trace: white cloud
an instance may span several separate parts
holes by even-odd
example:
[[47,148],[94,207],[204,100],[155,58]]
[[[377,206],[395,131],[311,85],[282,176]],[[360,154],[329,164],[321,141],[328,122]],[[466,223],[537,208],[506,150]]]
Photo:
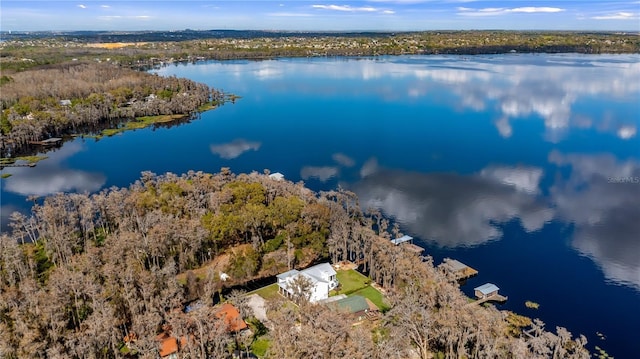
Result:
[[526,13],[530,14],[535,13],[556,13],[565,11],[565,9],[554,7],[528,7],[506,8],[478,8],[458,7],[457,9],[459,15],[468,16],[493,16],[509,14],[514,13]]
[[321,5],[315,4],[317,5],[310,5],[314,8],[319,9],[339,11],[348,12],[373,12],[377,11],[377,9],[373,7],[368,6],[360,7],[352,7],[349,5]]
[[87,7],[87,6],[83,4],[80,4],[76,6],[82,9],[86,9]]
[[111,6],[109,5],[102,5],[99,7],[103,8],[108,9],[106,8],[111,8]]
[[619,12],[617,13],[609,14],[590,17],[593,19],[598,20],[637,20],[640,18],[640,14],[639,13],[627,12]]
[[370,6],[361,6],[357,7],[348,5],[337,5],[333,4],[329,5],[321,4],[315,4],[310,6],[315,9],[328,10],[342,12],[348,12],[353,13],[357,12],[372,13],[395,14],[395,11],[388,9],[382,9]]
[[229,143],[227,143],[216,145],[211,144],[210,148],[213,153],[219,156],[224,159],[233,159],[238,157],[244,153],[251,150],[256,151],[261,147],[261,142],[257,142],[249,141],[242,139],[237,139]]

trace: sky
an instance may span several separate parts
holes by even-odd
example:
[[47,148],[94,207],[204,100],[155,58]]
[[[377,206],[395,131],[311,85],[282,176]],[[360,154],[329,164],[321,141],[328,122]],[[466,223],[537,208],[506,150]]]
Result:
[[132,30],[180,30],[187,29],[208,30],[212,29],[330,31],[361,30],[392,31],[492,29],[519,30],[603,30],[640,31],[640,0],[605,1],[579,0],[548,1],[538,0],[487,1],[483,0],[368,0],[352,1],[324,0],[255,0],[217,1],[211,0],[189,1],[138,0],[134,1],[85,0],[75,1],[41,0],[37,1],[3,0],[0,4],[0,30],[7,31]]

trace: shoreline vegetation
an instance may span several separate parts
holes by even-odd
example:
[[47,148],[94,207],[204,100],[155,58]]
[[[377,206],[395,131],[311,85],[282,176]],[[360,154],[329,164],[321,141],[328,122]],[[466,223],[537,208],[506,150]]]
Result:
[[[143,173],[140,179],[127,188],[110,188],[94,194],[61,193],[46,198],[27,215],[16,212],[11,215],[11,233],[0,233],[0,333],[0,353],[7,358],[84,357],[114,357],[155,358],[158,354],[157,336],[170,330],[173,335],[189,338],[179,354],[194,357],[230,357],[233,350],[248,350],[269,358],[336,357],[365,358],[430,358],[456,357],[479,358],[545,357],[589,358],[584,335],[576,337],[560,326],[553,333],[544,329],[544,323],[489,306],[469,306],[455,279],[435,267],[430,257],[422,257],[389,241],[398,231],[386,225],[378,211],[361,211],[355,194],[345,189],[316,193],[299,183],[269,178],[269,171],[237,175],[224,168],[217,174],[190,171],[184,175]],[[223,298],[237,306],[254,329],[254,336],[235,335],[224,330],[214,313],[216,294],[296,268],[300,269],[319,262],[343,263],[358,257],[358,269],[368,277],[342,271],[354,284],[343,287],[387,305],[377,319],[354,326],[349,317],[327,305],[314,305],[301,300],[296,307],[270,287],[265,312],[269,322],[261,323],[248,308],[244,294],[233,290]],[[184,308],[192,303],[201,303],[195,315]],[[377,295],[369,285],[380,289]]]
[[13,73],[8,81],[1,86],[0,97],[1,112],[0,123],[0,151],[3,158],[25,154],[34,149],[30,142],[74,135],[110,135],[130,129],[136,129],[186,118],[224,103],[231,96],[191,80],[173,77],[163,77],[107,63],[78,61],[47,66]]

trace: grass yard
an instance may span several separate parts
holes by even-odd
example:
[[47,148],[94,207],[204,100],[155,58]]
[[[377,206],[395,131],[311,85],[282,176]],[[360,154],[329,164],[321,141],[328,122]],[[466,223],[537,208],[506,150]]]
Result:
[[257,339],[251,344],[251,349],[254,354],[260,358],[266,357],[266,353],[271,343],[268,339],[264,337],[261,337]]
[[340,290],[333,291],[332,295],[345,294],[350,294],[354,292],[369,286],[371,280],[362,274],[352,269],[350,270],[341,270],[337,271],[337,278],[340,284]]
[[352,293],[354,295],[360,295],[370,300],[383,312],[391,308],[389,306],[385,301],[383,295],[376,289],[370,286],[366,286],[368,287],[363,288]]
[[277,283],[274,283],[274,284],[260,288],[260,289],[247,293],[248,294],[257,294],[261,296],[263,298],[267,300],[275,298],[279,295],[278,292],[278,288],[279,288]]

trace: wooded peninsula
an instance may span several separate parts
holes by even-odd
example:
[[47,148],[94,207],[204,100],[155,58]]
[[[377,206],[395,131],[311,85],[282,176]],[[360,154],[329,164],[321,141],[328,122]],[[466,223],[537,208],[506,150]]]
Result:
[[[256,173],[235,175],[225,168],[218,174],[191,172],[183,175],[143,173],[141,178],[128,188],[110,188],[94,194],[56,194],[35,205],[30,216],[13,213],[11,225],[13,232],[0,235],[0,355],[5,358],[112,358],[119,357],[158,358],[161,335],[180,338],[180,358],[227,358],[235,351],[258,352],[268,358],[424,358],[441,357],[494,358],[590,358],[583,335],[575,338],[564,328],[546,331],[542,322],[499,310],[492,306],[471,305],[454,278],[436,268],[429,257],[422,258],[401,246],[394,246],[388,238],[400,234],[379,213],[360,210],[356,196],[345,189],[315,193],[302,185]],[[229,290],[288,270],[328,261],[335,264],[353,260],[384,295],[388,308],[378,318],[353,325],[353,319],[334,307],[300,300],[293,302],[277,294],[267,297],[265,323],[248,308],[244,293]],[[250,334],[239,334],[228,328],[212,307],[217,297],[233,304],[250,325]],[[201,309],[186,312],[185,305],[197,302]],[[526,335],[521,328],[531,326]]]

